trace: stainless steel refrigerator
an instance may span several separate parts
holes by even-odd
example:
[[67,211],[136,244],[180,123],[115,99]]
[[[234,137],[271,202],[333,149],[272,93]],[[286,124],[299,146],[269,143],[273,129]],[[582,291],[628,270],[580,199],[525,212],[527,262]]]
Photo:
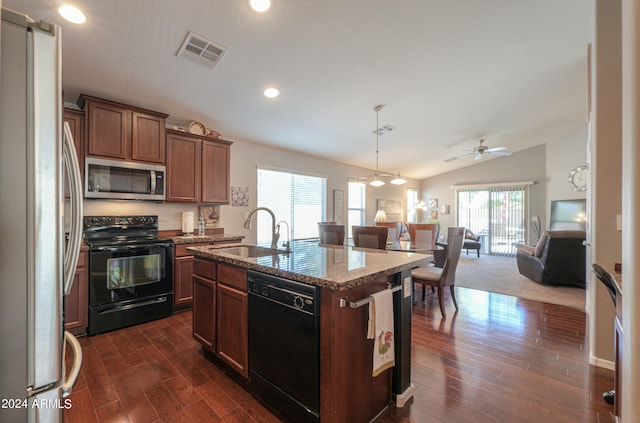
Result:
[[[82,360],[81,348],[76,339],[64,331],[63,303],[64,292],[70,290],[80,246],[82,209],[78,162],[68,126],[63,126],[63,109],[61,83],[61,53],[60,28],[2,8],[0,40],[0,340],[0,422],[62,422],[64,408],[74,406],[67,397],[78,374]],[[69,242],[65,242],[64,214],[65,208],[63,170],[66,165],[71,187]],[[65,343],[74,356],[69,370],[65,370]]]

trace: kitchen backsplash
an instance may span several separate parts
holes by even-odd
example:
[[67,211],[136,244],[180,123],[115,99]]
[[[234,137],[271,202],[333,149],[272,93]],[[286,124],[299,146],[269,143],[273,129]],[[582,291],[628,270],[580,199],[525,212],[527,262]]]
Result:
[[[146,201],[89,200],[85,200],[83,204],[83,215],[87,216],[100,215],[158,215],[159,225],[159,230],[181,229],[181,216],[183,211],[193,211],[195,216],[199,216],[199,204],[193,203],[158,203]],[[65,209],[65,228],[68,228],[68,211]],[[68,200],[64,206],[68,207]]]

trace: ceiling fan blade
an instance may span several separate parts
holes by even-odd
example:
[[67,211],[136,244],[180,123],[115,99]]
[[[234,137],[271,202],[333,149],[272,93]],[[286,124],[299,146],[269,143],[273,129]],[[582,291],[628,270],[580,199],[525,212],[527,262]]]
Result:
[[503,156],[509,156],[513,153],[509,152],[494,151],[492,152],[486,152],[489,154]]
[[492,152],[504,150],[507,148],[505,147],[496,147],[494,148],[490,148],[484,151],[488,152]]
[[478,154],[474,157],[474,161],[475,159],[476,161],[482,159],[483,155],[482,153]]

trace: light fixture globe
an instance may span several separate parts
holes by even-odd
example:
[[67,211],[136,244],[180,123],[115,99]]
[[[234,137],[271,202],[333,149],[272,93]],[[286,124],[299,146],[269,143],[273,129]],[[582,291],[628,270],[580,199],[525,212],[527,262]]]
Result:
[[396,177],[392,180],[390,182],[391,184],[398,185],[402,185],[408,182],[407,180],[398,173]]
[[379,179],[378,180],[376,175],[373,180],[369,182],[369,185],[375,187],[379,187],[385,185],[385,182]]

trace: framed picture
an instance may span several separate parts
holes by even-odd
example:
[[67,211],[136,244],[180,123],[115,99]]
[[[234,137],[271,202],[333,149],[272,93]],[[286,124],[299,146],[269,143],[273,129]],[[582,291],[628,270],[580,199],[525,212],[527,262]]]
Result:
[[437,209],[438,207],[438,199],[432,198],[433,199],[429,199],[428,204],[428,208],[431,209]]
[[445,215],[451,214],[450,213],[450,205],[446,204],[444,205],[442,205],[440,209],[440,214]]
[[433,210],[429,211],[429,219],[432,220],[437,220],[438,218],[438,211],[436,210]]
[[343,217],[344,209],[344,191],[335,189],[334,192],[334,203],[333,220],[338,224],[343,224],[344,216]]
[[232,206],[248,206],[249,202],[249,187],[236,187],[232,186],[231,189],[232,198],[231,201]]
[[377,210],[381,210],[385,212],[389,221],[395,221],[402,220],[402,202],[398,200],[377,199]]
[[200,215],[204,216],[205,222],[205,227],[209,228],[217,226],[219,222],[220,210],[220,206],[212,205],[201,205],[199,208]]

